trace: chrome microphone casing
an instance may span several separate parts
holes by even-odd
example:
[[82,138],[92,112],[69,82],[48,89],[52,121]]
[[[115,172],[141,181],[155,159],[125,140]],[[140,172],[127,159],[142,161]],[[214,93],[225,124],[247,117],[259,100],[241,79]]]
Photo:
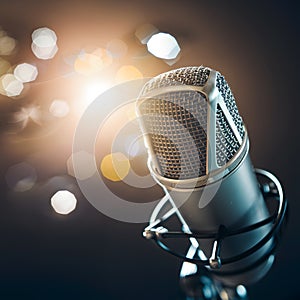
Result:
[[[193,85],[188,85],[189,80],[183,80],[179,81],[180,77],[174,79],[170,76],[165,74],[172,74],[178,70],[168,72],[156,77],[146,84],[137,102],[137,111],[144,136],[145,144],[149,154],[150,163],[149,168],[159,179],[162,183],[173,187],[178,185],[179,181],[185,186],[197,187],[214,182],[222,178],[232,170],[243,158],[248,149],[248,139],[246,129],[239,114],[232,94],[229,87],[220,73],[211,69],[198,66],[205,71],[205,79],[199,80]],[[199,170],[201,176],[195,176],[197,169],[193,172],[186,174],[180,174],[180,178],[172,179],[173,174],[163,174],[155,152],[153,148],[153,142],[150,136],[158,127],[150,128],[152,124],[148,122],[146,127],[146,116],[153,114],[141,111],[141,107],[150,100],[158,99],[163,95],[168,95],[173,93],[176,97],[181,97],[181,93],[196,93],[201,100],[205,100],[206,104],[195,108],[199,110],[205,109],[206,119],[199,121],[199,127],[206,127],[201,137],[195,137],[202,140],[199,142],[205,145],[204,159],[202,156],[198,162],[204,164],[202,160],[205,159],[205,169]],[[228,146],[226,144],[222,145],[217,139],[217,114],[218,110],[222,111],[232,133],[231,142],[237,143],[231,151],[230,156],[226,162],[222,160],[221,165],[217,163],[218,150],[222,147]],[[218,87],[222,79],[225,83],[227,96],[223,97]],[[174,99],[161,100],[181,106],[185,111],[184,103],[175,103]],[[191,113],[196,121],[203,119],[203,115],[196,115],[195,109]],[[174,132],[168,132],[168,129],[160,134],[174,138]],[[188,149],[180,149],[184,159],[188,159],[185,152]],[[198,67],[177,69],[182,70],[188,69],[187,73]],[[189,135],[189,128],[186,132],[181,131],[180,135]],[[161,118],[164,112],[154,112]],[[226,105],[224,97],[229,102],[235,103]],[[163,82],[160,84],[153,84],[152,81]],[[169,81],[165,80],[163,76],[169,77]],[[194,146],[192,140],[189,146]],[[171,126],[176,127],[175,121]],[[182,141],[177,140],[178,144]],[[232,113],[228,112],[230,108]],[[164,147],[170,145],[162,145]],[[200,85],[195,85],[199,82]],[[208,139],[208,142],[203,140]],[[187,111],[191,108],[188,107]],[[194,158],[198,155],[194,155]]]
[[[211,69],[202,67],[191,67],[180,69],[165,73],[151,80],[144,88],[137,102],[137,110],[148,153],[148,166],[152,176],[170,198],[170,202],[183,223],[183,232],[191,234],[205,231],[218,232],[222,227],[228,231],[249,226],[261,222],[270,216],[254,172],[249,154],[249,142],[247,133],[236,107],[235,101],[229,87],[220,73]],[[210,269],[214,277],[225,285],[234,286],[241,284],[250,284],[257,281],[267,273],[271,266],[271,260],[262,259],[273,245],[272,237],[257,250],[243,258],[221,266],[221,261],[225,258],[238,256],[242,253],[246,252],[259,242],[270,231],[271,225],[266,224],[240,235],[223,238],[219,255],[213,256],[214,239],[197,240],[202,254],[209,258],[206,268]],[[200,116],[199,126],[194,128],[197,120],[196,112],[190,114],[181,102],[175,97],[185,95],[205,100],[207,104],[206,111],[207,118],[203,121]],[[186,141],[177,147],[165,140],[174,138],[181,144],[181,136],[185,135],[192,140],[188,144],[192,149],[192,153],[200,156],[189,162],[189,150],[179,158],[173,159],[171,151],[180,149],[185,152]],[[232,131],[229,135],[230,142],[221,142],[220,125]],[[201,126],[200,122],[207,125],[205,129],[207,142],[202,142],[204,133],[200,133],[200,142],[196,132]],[[228,124],[223,126],[217,123],[217,114],[220,109]],[[220,159],[220,148],[227,153],[226,147],[234,149],[226,159]],[[164,150],[174,165],[169,166],[165,157],[160,157]],[[184,175],[180,174],[180,160],[183,156],[183,170],[188,170]],[[196,153],[205,146],[205,167],[203,157]],[[201,165],[200,171],[193,169],[193,163],[198,160]],[[174,130],[170,133],[163,129],[165,125],[173,126]],[[159,139],[155,135],[163,136],[164,134],[168,137]],[[171,107],[171,112],[163,110],[167,107]],[[218,264],[217,256],[222,258]],[[195,251],[195,256],[199,255],[199,251]],[[173,123],[172,116],[177,119]],[[177,127],[181,134],[176,133]],[[152,108],[159,107],[156,111]],[[187,124],[187,118],[191,123]],[[180,116],[175,114],[179,112]]]

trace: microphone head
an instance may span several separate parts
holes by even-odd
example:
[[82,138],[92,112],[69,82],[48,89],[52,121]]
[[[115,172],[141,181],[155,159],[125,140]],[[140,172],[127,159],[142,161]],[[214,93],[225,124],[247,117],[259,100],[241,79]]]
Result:
[[[187,180],[196,179],[206,183],[209,176],[219,173],[234,167],[242,158],[247,150],[246,148],[247,134],[233,95],[230,88],[222,75],[218,72],[206,67],[189,67],[181,68],[158,75],[146,83],[137,102],[137,113],[140,118],[140,125],[145,137],[145,143],[149,153],[150,167],[155,176],[165,180]],[[219,176],[214,176],[215,181]]]

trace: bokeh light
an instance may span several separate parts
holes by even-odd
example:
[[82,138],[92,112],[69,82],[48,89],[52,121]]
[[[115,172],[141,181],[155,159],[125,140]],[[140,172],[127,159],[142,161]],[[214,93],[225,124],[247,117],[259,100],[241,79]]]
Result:
[[109,41],[106,47],[107,53],[110,55],[114,58],[120,58],[126,55],[128,48],[127,44],[123,41],[119,39],[114,39],[110,41]]
[[116,74],[116,81],[117,83],[121,83],[125,81],[139,79],[139,78],[143,78],[143,74],[135,67],[131,65],[125,65],[120,68],[119,69]]
[[150,53],[159,58],[166,59],[175,59],[178,55],[180,51],[180,48],[175,37],[167,33],[158,33],[151,36],[147,43],[147,48]]
[[152,35],[159,32],[159,31],[154,25],[150,24],[143,24],[136,30],[135,35],[139,40],[142,44],[147,44],[148,40],[150,39]]
[[57,99],[52,102],[49,108],[49,112],[55,117],[60,118],[64,117],[68,114],[70,110],[69,106],[67,102],[63,100],[59,100]]
[[229,296],[226,290],[224,289],[220,291],[220,298],[223,300],[229,300]]
[[79,54],[76,55],[74,60],[73,61],[74,69],[78,74],[88,76],[97,75],[107,67],[111,65],[112,63],[112,59],[111,55],[109,55],[105,49],[101,48],[98,48],[92,51],[81,50]]
[[245,287],[246,286],[240,285],[239,284],[236,288],[237,295],[241,298],[239,299],[246,299],[247,295],[247,291]]
[[2,37],[0,34],[0,55],[6,56],[11,55],[14,51],[16,47],[16,41],[15,39],[4,34],[3,33],[5,31],[2,31]]
[[42,28],[36,29],[32,34],[32,41],[31,48],[34,54],[37,58],[46,60],[54,57],[58,50],[57,43],[57,37],[54,31],[48,28],[44,27]]
[[32,40],[37,46],[42,47],[50,47],[56,45],[57,39],[57,37],[54,31],[46,27],[41,27],[43,28],[39,28],[33,31],[32,36]]
[[[95,172],[96,171],[94,159],[93,155],[84,151],[79,151],[81,152],[74,153],[71,155],[67,161],[67,168],[68,174],[80,180],[84,180],[90,178]],[[77,164],[78,169],[80,169],[80,175],[75,172],[73,163],[74,159],[76,162],[76,166]]]
[[23,63],[18,65],[17,65],[14,71],[14,74],[16,78],[20,81],[24,83],[30,82],[35,80],[38,74],[38,71],[36,66],[27,63]]
[[77,58],[74,63],[74,68],[77,73],[88,76],[96,74],[100,71],[101,71],[103,67],[103,63],[100,57],[90,53],[81,53]]
[[29,190],[33,187],[36,182],[37,178],[37,176],[35,168],[28,163],[26,162],[22,162],[12,166],[7,170],[5,178],[6,180],[7,185],[13,190],[17,192],[23,192]]
[[128,174],[130,170],[130,163],[128,159],[123,153],[119,152],[115,153],[112,153],[105,156],[102,160],[100,168],[103,176],[108,179],[115,182],[123,180]]
[[65,215],[70,213],[76,208],[77,200],[74,195],[70,192],[66,190],[62,190],[57,192],[51,197],[51,205],[53,208],[57,213]]
[[11,64],[6,60],[0,57],[0,76],[8,72],[8,71],[11,67]]
[[58,49],[57,45],[56,45],[52,47],[39,47],[35,44],[33,42],[31,47],[32,51],[37,58],[45,60],[50,59],[52,59],[55,55],[57,53]]
[[19,96],[24,88],[24,87],[23,83],[16,78],[13,74],[5,74],[0,77],[0,93],[7,96],[12,97]]

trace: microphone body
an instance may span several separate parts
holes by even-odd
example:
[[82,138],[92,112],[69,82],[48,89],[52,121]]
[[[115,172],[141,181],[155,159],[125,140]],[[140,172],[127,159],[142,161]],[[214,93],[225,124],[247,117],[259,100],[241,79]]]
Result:
[[[208,186],[195,188],[191,191],[182,188],[178,189],[174,189],[170,187],[164,186],[165,191],[170,195],[184,220],[185,220],[191,232],[197,232],[202,231],[217,232],[221,225],[230,230],[237,230],[251,225],[261,221],[269,217],[269,213],[267,209],[253,170],[249,154],[247,154],[239,166],[228,175],[222,179],[221,183],[217,182]],[[226,286],[248,285],[259,281],[269,270],[272,265],[271,260],[265,260],[251,271],[241,272],[238,271],[252,266],[267,253],[272,245],[273,241],[272,239],[261,248],[248,257],[236,262],[221,266],[219,270],[214,270],[214,276]],[[224,239],[221,246],[220,254],[223,259],[241,254],[249,249],[261,240],[270,231],[270,225],[268,224],[246,233]],[[199,241],[201,249],[208,258],[212,257],[213,239]],[[213,198],[205,207],[201,207],[201,199],[207,195],[209,198],[211,194],[214,194]],[[223,275],[229,272],[235,273],[232,275]]]
[[[144,139],[148,152],[148,165],[152,176],[171,198],[176,208],[188,226],[187,232],[217,231],[221,228],[225,230],[238,230],[261,221],[270,216],[254,172],[249,154],[249,142],[246,129],[240,116],[232,93],[225,79],[219,72],[203,67],[187,67],[168,72],[155,77],[146,84],[137,102],[137,112],[140,118],[140,125],[144,135]],[[227,286],[236,286],[240,284],[251,284],[257,281],[267,273],[272,264],[271,260],[263,259],[264,255],[268,252],[274,241],[270,239],[267,243],[250,255],[240,260],[222,265],[219,269],[207,268],[212,270],[213,277]],[[264,237],[270,231],[270,225],[268,224],[245,233],[228,237],[221,242],[220,255],[222,259],[239,255],[252,247]],[[201,250],[209,259],[213,250],[213,240],[199,240]]]

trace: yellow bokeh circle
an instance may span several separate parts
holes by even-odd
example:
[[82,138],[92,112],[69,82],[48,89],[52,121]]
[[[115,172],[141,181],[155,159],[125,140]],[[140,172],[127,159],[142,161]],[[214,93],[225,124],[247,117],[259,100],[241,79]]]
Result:
[[112,153],[107,155],[102,159],[100,168],[103,176],[108,179],[115,182],[123,180],[128,174],[130,169],[130,163],[128,159],[124,154],[120,152],[115,152],[117,153]]

